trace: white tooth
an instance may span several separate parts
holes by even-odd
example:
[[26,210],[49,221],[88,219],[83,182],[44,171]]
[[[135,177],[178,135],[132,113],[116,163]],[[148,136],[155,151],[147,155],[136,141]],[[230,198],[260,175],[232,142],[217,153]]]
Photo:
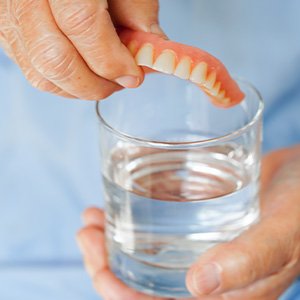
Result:
[[144,44],[140,49],[135,57],[135,59],[138,65],[152,67],[153,63],[153,57],[154,53],[153,46],[150,44]]
[[207,65],[206,63],[202,62],[198,64],[197,64],[192,71],[190,78],[191,81],[195,83],[200,84],[204,83],[206,81]]
[[206,81],[205,81],[203,85],[205,85],[203,86],[209,90],[213,90],[212,89],[216,81],[216,74],[215,72],[211,72],[208,76]]
[[137,49],[137,42],[135,41],[131,41],[127,46],[127,47],[133,56],[134,54],[135,56]]
[[164,73],[171,74],[174,72],[175,66],[175,54],[170,50],[164,50],[162,54],[158,56],[153,66],[153,69]]
[[218,96],[220,90],[221,84],[220,82],[216,82],[216,83],[211,91],[211,94],[214,96]]
[[176,76],[183,79],[189,79],[190,72],[191,68],[191,61],[188,57],[184,57],[186,58],[181,59],[176,68],[174,74]]

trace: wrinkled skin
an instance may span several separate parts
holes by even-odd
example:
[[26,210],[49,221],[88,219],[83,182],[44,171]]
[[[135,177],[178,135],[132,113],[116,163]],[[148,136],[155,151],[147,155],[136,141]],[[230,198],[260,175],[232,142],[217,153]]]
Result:
[[102,99],[123,87],[137,87],[143,80],[143,71],[136,64],[128,49],[121,43],[115,30],[115,26],[124,26],[131,29],[159,34],[163,34],[158,25],[158,4],[156,0],[45,0],[0,0],[0,44],[8,55],[17,63],[30,83],[38,89],[67,97],[94,100]]
[[[300,273],[300,146],[277,151],[266,156],[263,161],[262,178],[261,208],[262,212],[261,221],[233,241],[218,245],[210,250],[197,261],[190,269],[187,275],[187,285],[190,291],[200,300],[276,300],[288,287]],[[127,287],[119,280],[113,274],[108,268],[107,255],[104,243],[104,216],[102,210],[95,208],[90,208],[85,211],[83,215],[85,226],[78,234],[77,239],[83,255],[86,268],[93,281],[95,287],[99,294],[106,300],[143,300],[158,299],[151,296],[141,294]],[[214,291],[209,291],[209,285],[202,272],[206,269],[207,264],[214,265],[219,272],[219,285]]]

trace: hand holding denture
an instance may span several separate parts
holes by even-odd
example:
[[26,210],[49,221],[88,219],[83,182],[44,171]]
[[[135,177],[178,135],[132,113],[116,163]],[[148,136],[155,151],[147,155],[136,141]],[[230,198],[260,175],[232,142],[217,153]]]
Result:
[[[223,107],[229,107],[240,102],[244,96],[237,84],[230,76],[223,64],[211,55],[202,50],[167,40],[158,25],[158,1],[148,0],[137,1],[127,0],[95,0],[87,1],[81,0],[71,1],[67,0],[13,1],[0,0],[1,13],[0,22],[0,42],[7,53],[20,67],[26,77],[33,86],[41,90],[54,93],[65,97],[95,100],[103,99],[123,87],[132,88],[139,86],[143,80],[144,73],[139,66],[145,66],[160,72],[172,74],[183,79],[189,79],[206,92],[214,104]],[[117,33],[116,27],[121,28]]]
[[128,49],[122,44],[115,30],[115,26],[122,26],[137,30],[162,34],[158,25],[158,4],[156,0],[142,0],[138,1],[128,0],[72,0],[14,0],[10,1],[0,0],[0,43],[8,55],[19,65],[25,76],[33,86],[41,90],[57,94],[65,97],[95,100],[103,99],[123,87],[137,87],[143,80],[143,72],[136,64]]

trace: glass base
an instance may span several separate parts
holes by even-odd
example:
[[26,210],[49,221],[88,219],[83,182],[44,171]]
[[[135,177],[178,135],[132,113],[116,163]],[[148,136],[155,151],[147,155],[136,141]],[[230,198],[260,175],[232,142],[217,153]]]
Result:
[[115,275],[127,285],[143,293],[159,297],[172,298],[191,298],[192,296],[187,289],[185,284],[187,269],[179,269],[163,268],[138,261],[120,251],[117,253],[111,253],[111,258],[110,262],[111,268]]

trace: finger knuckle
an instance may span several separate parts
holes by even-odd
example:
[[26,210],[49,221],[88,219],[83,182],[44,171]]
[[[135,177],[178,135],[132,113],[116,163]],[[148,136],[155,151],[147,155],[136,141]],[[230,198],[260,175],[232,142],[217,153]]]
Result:
[[54,81],[58,81],[69,78],[73,75],[76,70],[75,59],[73,48],[65,44],[60,43],[59,41],[44,40],[33,46],[30,52],[29,50],[29,55],[31,58],[31,62],[40,73],[44,75],[48,79]]
[[87,1],[83,3],[76,3],[76,1],[71,5],[67,5],[61,7],[57,14],[57,19],[60,26],[66,34],[71,35],[80,35],[92,28],[96,20],[97,16],[97,1]]
[[[100,56],[94,58],[96,58],[98,62],[98,64],[97,69],[100,76],[109,79],[107,80],[111,80],[115,78],[126,74],[126,68],[122,65],[121,61],[120,64],[116,64],[116,61],[112,58]],[[105,53],[109,53],[105,50],[101,50]]]
[[[241,278],[239,279],[242,280],[252,281],[256,278],[257,274],[257,270],[262,268],[261,267],[262,261],[255,259],[257,258],[254,253],[248,246],[243,244],[243,243],[238,242],[234,241],[226,245],[224,250],[227,254],[230,259],[234,254],[235,261],[238,263]],[[247,274],[243,271],[247,270]]]
[[44,78],[38,74],[32,69],[27,69],[24,73],[25,77],[30,83],[33,87],[42,91],[53,93],[55,93],[59,91],[60,89],[51,82]]
[[43,78],[39,78],[37,77],[30,80],[30,82],[33,87],[38,89],[42,91],[53,93],[55,93],[59,91],[59,88],[47,80]]
[[13,5],[11,7],[10,16],[13,21],[16,25],[19,25],[23,23],[28,21],[32,16],[32,10],[35,5],[36,5],[35,0],[21,0],[19,1],[13,1]]

